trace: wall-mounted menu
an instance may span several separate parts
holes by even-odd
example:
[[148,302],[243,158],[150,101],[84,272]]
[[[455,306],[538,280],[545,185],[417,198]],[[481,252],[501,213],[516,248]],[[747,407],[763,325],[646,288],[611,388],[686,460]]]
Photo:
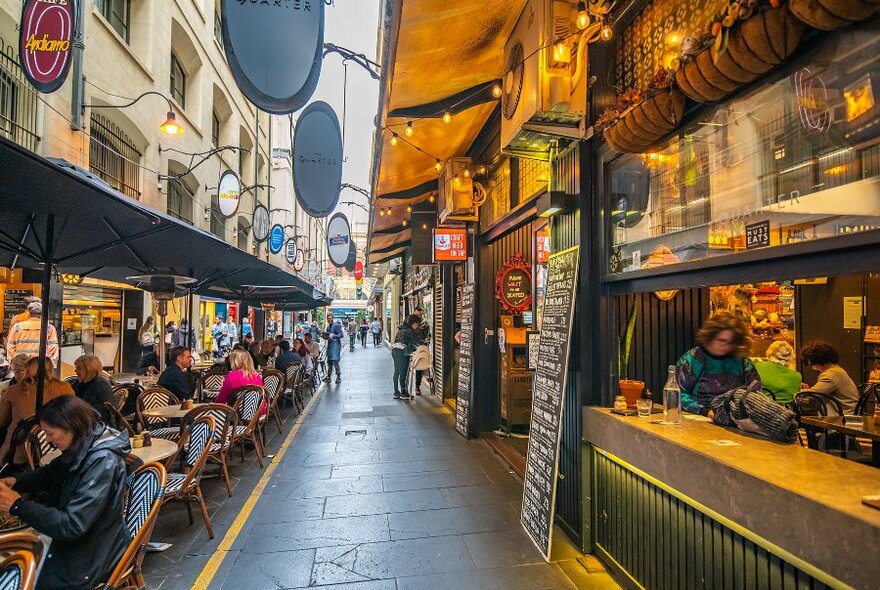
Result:
[[26,299],[34,295],[34,289],[5,289],[3,299],[3,329],[7,328],[12,318],[26,310]]
[[474,297],[474,283],[466,283],[461,290],[461,329],[459,355],[459,368],[456,398],[456,430],[465,437],[469,437],[470,402],[471,398],[473,343]]
[[543,310],[537,367],[534,379],[531,420],[522,503],[521,522],[530,537],[548,561],[550,556],[554,515],[562,415],[568,374],[568,363],[578,276],[579,250],[577,246],[550,256]]

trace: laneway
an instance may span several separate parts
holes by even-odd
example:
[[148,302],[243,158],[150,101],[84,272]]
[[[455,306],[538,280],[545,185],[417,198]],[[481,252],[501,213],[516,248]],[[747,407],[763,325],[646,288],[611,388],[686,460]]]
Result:
[[521,485],[481,441],[466,441],[454,432],[450,413],[425,397],[408,402],[392,400],[390,387],[391,365],[388,349],[360,348],[343,358],[343,382],[323,390],[271,476],[257,504],[226,552],[214,557],[223,559],[213,576],[203,572],[202,583],[211,577],[209,588],[234,590],[319,587],[337,590],[482,589],[556,589],[616,587],[606,574],[587,574],[586,561],[560,543],[561,554],[569,559],[547,565],[522,531],[518,519]]

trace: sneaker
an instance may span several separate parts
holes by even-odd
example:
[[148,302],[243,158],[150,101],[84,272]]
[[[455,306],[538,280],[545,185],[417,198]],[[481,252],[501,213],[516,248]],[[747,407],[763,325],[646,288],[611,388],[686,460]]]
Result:
[[337,377],[336,381],[335,382],[336,384],[340,384],[341,382],[341,377]]
[[412,399],[412,396],[408,393],[405,392],[400,394],[400,399],[408,401]]
[[329,383],[330,381],[330,377],[326,377],[321,381]]
[[393,397],[395,399],[400,399],[400,397],[401,397],[399,392],[394,392]]
[[416,396],[421,396],[421,392],[420,388],[416,388],[415,393]]

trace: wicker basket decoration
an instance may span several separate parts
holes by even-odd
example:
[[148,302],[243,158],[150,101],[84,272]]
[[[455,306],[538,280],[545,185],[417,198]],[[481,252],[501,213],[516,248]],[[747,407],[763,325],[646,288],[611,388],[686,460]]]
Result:
[[805,26],[791,14],[787,5],[778,0],[738,0],[730,3],[726,11],[713,20],[708,31],[696,37],[689,37],[682,45],[682,54],[679,68],[675,75],[675,82],[690,99],[702,103],[719,101],[783,62],[794,52],[804,33]]
[[683,116],[686,99],[674,81],[672,73],[668,70],[661,68],[646,89],[639,91],[630,91],[618,96],[617,106],[606,110],[597,122],[598,127],[603,128],[606,141],[615,149],[622,152],[639,153],[650,151],[666,136],[678,127]]
[[814,28],[828,31],[847,26],[866,19],[880,12],[880,0],[790,0],[790,8],[795,17],[804,23]]

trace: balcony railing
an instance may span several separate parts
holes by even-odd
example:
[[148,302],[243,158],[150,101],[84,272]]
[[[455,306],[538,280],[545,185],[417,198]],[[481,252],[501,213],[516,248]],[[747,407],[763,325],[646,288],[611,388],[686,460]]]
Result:
[[27,81],[18,62],[14,47],[6,43],[4,39],[0,37],[0,135],[33,151],[37,151],[41,137],[37,134],[39,115],[39,100],[37,92]]

